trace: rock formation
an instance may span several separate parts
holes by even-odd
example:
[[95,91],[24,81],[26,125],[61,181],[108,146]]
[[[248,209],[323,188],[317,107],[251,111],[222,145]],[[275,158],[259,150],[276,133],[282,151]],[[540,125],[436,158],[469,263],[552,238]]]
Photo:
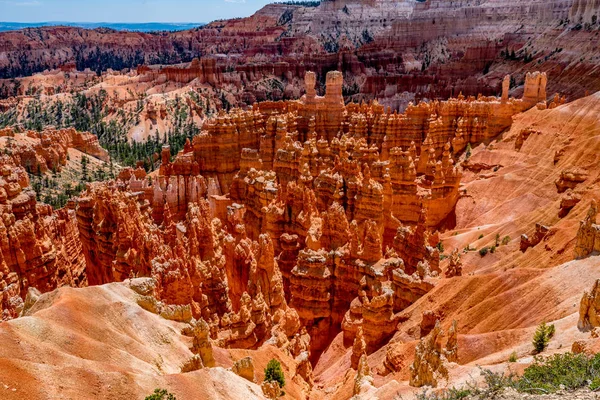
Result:
[[261,388],[264,396],[268,399],[274,400],[278,399],[281,395],[281,389],[279,386],[278,382],[274,381],[273,381],[268,382],[266,381],[261,384]]
[[365,392],[368,392],[373,386],[373,378],[371,374],[370,368],[368,364],[367,357],[366,355],[362,355],[358,363],[357,373],[355,378],[354,391],[355,396],[365,395]]
[[192,326],[193,338],[193,344],[192,351],[196,354],[200,356],[203,366],[208,367],[213,367],[215,363],[213,355],[212,345],[210,341],[210,329],[208,324],[202,319],[200,319]]
[[461,256],[458,249],[454,249],[451,254],[447,270],[446,269],[445,276],[449,278],[456,276],[462,276],[462,265]]
[[250,357],[245,357],[235,362],[231,370],[238,375],[251,382],[255,382],[255,376],[253,359]]
[[362,326],[357,329],[357,331],[352,349],[351,363],[352,369],[358,369],[360,360],[363,355],[366,355],[366,343],[364,339]]
[[[93,140],[72,130],[43,132],[39,156],[5,161],[6,203],[10,203],[15,222],[7,227],[9,240],[42,244],[12,261],[13,253],[5,252],[4,319],[18,316],[29,285],[46,292],[59,284],[98,285],[134,277],[152,277],[152,289],[138,288],[140,306],[169,320],[193,321],[194,353],[198,354],[182,367],[187,371],[214,365],[211,347],[257,349],[267,342],[289,350],[297,362],[297,376],[312,386],[312,364],[338,333],[343,333],[344,342],[353,347],[352,366],[358,368],[361,357],[382,347],[398,330],[398,314],[434,288],[441,278],[439,236],[429,231],[452,213],[459,196],[460,172],[458,156],[469,142],[474,146],[491,138],[510,125],[512,115],[536,104],[546,84],[545,76],[533,73],[527,80],[524,98],[464,97],[409,106],[404,114],[391,113],[376,102],[345,105],[342,95],[343,78],[339,72],[328,73],[325,97],[316,95],[316,75],[306,74],[306,95],[298,101],[259,103],[247,111],[222,112],[206,122],[202,130],[173,160],[168,145],[162,149],[160,170],[149,175],[142,169],[124,169],[113,183],[93,183],[69,208],[53,214],[31,199],[25,174],[17,167],[30,159],[44,169],[63,163],[65,146],[75,146],[102,157]],[[461,275],[460,257],[454,252],[446,273],[447,277]],[[56,265],[65,265],[68,274],[55,278]],[[57,254],[73,254],[75,258],[59,264]],[[57,244],[76,247],[67,252],[55,252]],[[32,266],[51,273],[42,280]],[[16,135],[7,131],[5,141]]]
[[581,330],[587,331],[600,326],[600,280],[596,280],[590,292],[585,291],[580,303],[578,327]]
[[49,128],[40,132],[28,131],[24,133],[16,133],[9,127],[0,135],[4,152],[11,157],[16,165],[21,165],[28,173],[41,174],[51,171],[59,171],[67,162],[69,147],[104,161],[109,161],[108,152],[101,147],[96,136],[88,132],[79,132],[72,128],[58,130]]
[[569,12],[569,18],[573,23],[596,24],[600,15],[600,5],[597,1],[591,0],[575,0]]
[[54,213],[50,206],[36,202],[36,195],[29,185],[29,178],[24,168],[15,164],[14,158],[9,155],[1,155],[0,160],[0,202],[1,208],[0,245],[0,292],[2,296],[2,320],[18,317],[24,306],[23,300],[31,287],[46,292],[63,285],[82,286],[87,285],[86,267],[74,210],[67,208]]
[[[462,175],[460,164],[467,143],[474,147],[493,138],[512,124],[512,115],[536,105],[547,81],[542,74],[530,74],[524,98],[467,97],[410,105],[404,114],[392,113],[376,102],[344,104],[342,74],[329,73],[324,97],[317,94],[317,75],[306,74],[306,95],[297,101],[259,103],[245,111],[220,112],[206,122],[200,132],[173,159],[169,145],[162,148],[158,170],[148,173],[141,168],[124,168],[114,181],[92,183],[65,209],[53,212],[32,200],[21,161],[4,155],[6,201],[13,216],[2,219],[20,226],[22,243],[38,243],[39,250],[25,252],[5,269],[4,319],[14,318],[35,299],[34,292],[23,305],[29,286],[45,292],[61,284],[77,286],[98,285],[128,280],[139,306],[166,319],[191,323],[185,333],[191,337],[193,356],[180,366],[184,373],[215,366],[221,350],[232,348],[259,351],[270,345],[290,356],[295,366],[293,379],[309,388],[314,385],[313,365],[338,335],[346,348],[352,347],[351,366],[358,371],[356,393],[367,397],[372,389],[367,357],[388,343],[397,332],[410,307],[444,281],[440,260],[440,234],[432,231],[453,216],[458,199]],[[413,385],[434,384],[445,374],[444,362],[458,360],[456,326],[450,329],[445,349],[438,346],[442,333],[437,323],[440,313],[425,313],[416,334],[424,336],[411,371]],[[23,272],[38,259],[48,261],[55,245],[77,234],[81,247],[66,253],[78,256],[66,264],[71,274],[44,281]],[[462,276],[462,262],[456,249],[450,258],[445,277]],[[239,360],[231,370],[250,381],[255,379],[249,360]],[[391,371],[408,362],[403,355],[389,353],[385,363]],[[49,234],[40,219],[56,222],[60,216],[69,222]],[[62,147],[52,156],[36,161],[39,165],[61,161]],[[58,137],[74,137],[72,133],[46,133]],[[266,386],[266,395],[275,395],[275,388]],[[18,237],[9,230],[8,240]],[[43,272],[57,270],[52,264]],[[7,250],[5,260],[14,254]]]
[[550,228],[537,222],[535,229],[535,232],[530,239],[526,234],[521,234],[520,245],[520,250],[523,252],[527,251],[528,248],[537,246],[542,240],[544,240],[549,233],[550,232]]
[[574,256],[577,259],[586,257],[595,252],[600,252],[600,226],[596,224],[598,209],[596,201],[592,200],[588,213],[584,220],[580,222],[580,227],[577,233]]
[[457,342],[456,321],[454,321],[448,333],[445,349],[443,343],[445,335],[438,320],[430,334],[421,340],[415,351],[415,359],[413,363],[410,367],[410,385],[417,387],[428,386],[437,387],[440,380],[448,378],[447,362],[457,361]]

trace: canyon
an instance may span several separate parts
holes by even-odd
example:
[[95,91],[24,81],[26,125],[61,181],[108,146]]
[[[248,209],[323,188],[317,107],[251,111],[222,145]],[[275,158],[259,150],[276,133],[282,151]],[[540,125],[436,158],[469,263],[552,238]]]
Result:
[[[91,310],[80,315],[86,330],[76,334],[87,347],[91,318],[105,307],[127,307],[129,322],[118,322],[114,329],[133,323],[153,325],[141,329],[149,335],[161,329],[170,331],[168,358],[138,373],[159,377],[168,371],[182,379],[160,383],[188,393],[195,379],[218,379],[215,374],[236,374],[252,378],[247,371],[275,353],[282,361],[289,382],[285,396],[318,398],[362,396],[382,398],[415,390],[408,386],[435,385],[464,376],[481,364],[499,368],[511,350],[526,358],[529,337],[537,322],[555,320],[561,333],[552,347],[593,340],[577,328],[580,310],[569,305],[582,299],[580,327],[596,324],[593,295],[583,294],[593,284],[586,277],[597,273],[595,203],[585,200],[597,198],[596,174],[597,110],[600,97],[596,94],[571,103],[546,102],[547,75],[537,72],[527,75],[522,99],[509,97],[507,75],[501,97],[460,97],[443,101],[410,105],[403,114],[388,111],[376,102],[345,105],[342,93],[343,75],[329,72],[325,96],[315,94],[316,74],[305,75],[306,95],[296,101],[259,103],[250,109],[222,112],[205,122],[202,129],[173,159],[169,145],[163,145],[160,168],[150,174],[141,168],[122,168],[113,181],[89,183],[82,194],[58,212],[34,200],[25,170],[34,158],[41,167],[61,163],[65,148],[73,147],[98,157],[107,157],[92,136],[71,130],[43,132],[41,144],[33,147],[34,157],[3,157],[6,203],[4,215],[7,248],[3,248],[3,335],[14,338],[32,335],[32,326],[18,322],[30,319],[56,332],[50,338],[61,351],[47,354],[48,360],[70,352],[56,325],[62,309],[72,303]],[[557,307],[531,306],[527,300],[550,290]],[[269,393],[251,380],[231,382],[240,392]],[[510,238],[485,257],[473,251],[502,236]],[[534,222],[542,222],[525,250],[516,238],[532,231]],[[14,348],[6,351],[15,368],[29,361]],[[149,362],[153,350],[164,355],[165,348],[124,353]],[[138,396],[141,389],[110,383],[123,396]],[[59,384],[55,372],[44,372],[46,388]],[[563,216],[558,212],[567,195],[577,199]],[[39,397],[33,390],[18,386],[14,395]],[[6,136],[18,141],[33,135],[5,131]],[[437,349],[437,336],[447,337],[443,350]],[[131,361],[112,359],[110,369]],[[535,181],[537,196],[530,196]],[[73,368],[87,369],[78,361]]]
[[[391,2],[387,1],[336,0],[323,2],[316,7],[282,4],[269,5],[248,18],[214,22],[190,31],[150,34],[64,27],[36,28],[0,33],[0,76],[6,78],[0,84],[0,96],[25,95],[31,81],[26,78],[16,86],[9,78],[50,70],[69,75],[72,81],[76,70],[135,75],[134,84],[153,82],[154,87],[170,82],[179,87],[192,83],[208,88],[219,88],[232,106],[251,105],[258,101],[300,98],[305,71],[317,73],[318,91],[324,90],[326,72],[334,70],[344,71],[344,92],[346,99],[358,102],[376,99],[383,105],[402,111],[410,101],[445,99],[460,95],[499,95],[504,75],[511,73],[514,80],[511,87],[517,96],[528,71],[538,70],[552,74],[549,91],[563,93],[570,101],[600,89],[596,67],[598,58],[596,36],[598,5],[592,1],[578,0],[533,1],[516,4],[502,0],[485,1],[467,0],[449,3],[441,0]],[[68,91],[69,84],[37,82],[37,90]],[[221,92],[213,97],[221,100]]]
[[[51,27],[0,33],[0,90],[0,341],[0,391],[4,399],[88,398],[142,398],[163,387],[181,398],[393,399],[413,398],[428,388],[438,392],[485,381],[485,371],[520,374],[535,361],[531,341],[540,323],[552,324],[555,331],[542,355],[600,353],[600,223],[597,218],[600,195],[600,88],[597,39],[600,3],[589,0],[530,1],[482,0],[441,1],[333,0],[302,4],[270,4],[248,18],[218,21],[190,31],[153,34]],[[267,363],[278,359],[286,383],[283,389],[265,378]]]

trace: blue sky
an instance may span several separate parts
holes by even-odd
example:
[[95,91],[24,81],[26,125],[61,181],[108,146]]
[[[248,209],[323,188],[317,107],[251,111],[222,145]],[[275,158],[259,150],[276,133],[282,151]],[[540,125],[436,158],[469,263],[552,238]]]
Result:
[[79,22],[208,22],[218,19],[249,16],[263,6],[276,0],[0,0],[0,21],[9,22],[37,22],[56,21]]

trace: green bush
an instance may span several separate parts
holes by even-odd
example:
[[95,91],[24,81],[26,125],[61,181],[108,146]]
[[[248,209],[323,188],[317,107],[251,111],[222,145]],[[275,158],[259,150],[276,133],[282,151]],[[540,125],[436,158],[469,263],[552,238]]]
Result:
[[503,238],[501,243],[503,244],[501,245],[508,245],[511,240],[510,235],[509,237],[508,235]]
[[479,239],[481,239],[485,236],[482,234],[480,234],[478,238]]
[[597,377],[592,380],[590,385],[589,386],[590,390],[594,391],[598,391],[596,390],[600,389],[600,377]]
[[486,256],[489,250],[489,248],[488,247],[484,247],[479,250],[479,253],[481,257],[482,257]]
[[[534,363],[525,370],[523,376],[519,378],[513,374],[496,373],[482,368],[481,373],[486,383],[482,386],[478,386],[474,383],[467,383],[465,387],[448,389],[440,394],[430,394],[426,391],[416,397],[420,400],[458,400],[468,397],[483,399],[494,398],[505,389],[510,387],[520,392],[535,394],[548,394],[563,389],[571,391],[588,386],[590,390],[596,390],[600,388],[600,353],[593,357],[589,357],[583,354],[564,353],[566,354],[557,354],[547,358],[535,357]],[[516,353],[512,353],[510,358],[516,361]]]
[[157,388],[158,389],[155,389],[154,393],[146,397],[145,396],[145,400],[176,400],[176,397],[165,389],[161,389]]
[[549,326],[543,321],[536,330],[532,343],[534,347],[534,353],[538,354],[544,351],[547,347],[551,338],[554,336],[555,330],[554,324]]
[[275,359],[271,359],[267,365],[265,371],[265,377],[264,382],[272,382],[274,381],[278,383],[280,388],[283,388],[285,385],[285,380],[283,372],[281,366],[280,362]]
[[468,388],[451,388],[446,391],[441,393],[429,393],[426,389],[421,393],[416,395],[416,400],[461,400],[470,396],[474,394],[472,390]]
[[438,246],[436,246],[440,253],[443,253],[445,249],[444,250],[444,246],[442,242],[441,241],[436,245]]
[[491,254],[495,253],[496,249],[496,247],[494,244],[490,249],[490,253],[493,253]]
[[516,352],[513,352],[509,357],[508,361],[512,363],[516,362],[518,358]]
[[[589,385],[591,388],[600,382],[600,354],[593,357],[589,357],[583,354],[564,353],[566,354],[556,354],[547,358],[536,357],[534,363],[525,370],[522,378],[517,382],[516,387],[518,391],[545,393],[558,391],[562,386],[568,390],[575,390]],[[591,384],[587,383],[591,380]]]

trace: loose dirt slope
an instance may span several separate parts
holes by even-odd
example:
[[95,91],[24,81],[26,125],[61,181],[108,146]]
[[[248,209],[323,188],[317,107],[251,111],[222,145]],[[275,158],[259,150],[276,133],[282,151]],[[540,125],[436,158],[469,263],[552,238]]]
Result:
[[167,389],[183,399],[194,398],[229,399],[244,398],[248,399],[263,398],[261,388],[220,367],[180,374],[180,366],[193,355],[188,349],[191,339],[179,334],[182,324],[170,322],[144,310],[135,303],[135,293],[122,284],[109,285],[79,289],[65,288],[43,295],[26,317],[0,324],[0,340],[3,344],[0,354],[0,368],[3,372],[0,378],[0,397],[7,399],[142,399],[158,387]]

